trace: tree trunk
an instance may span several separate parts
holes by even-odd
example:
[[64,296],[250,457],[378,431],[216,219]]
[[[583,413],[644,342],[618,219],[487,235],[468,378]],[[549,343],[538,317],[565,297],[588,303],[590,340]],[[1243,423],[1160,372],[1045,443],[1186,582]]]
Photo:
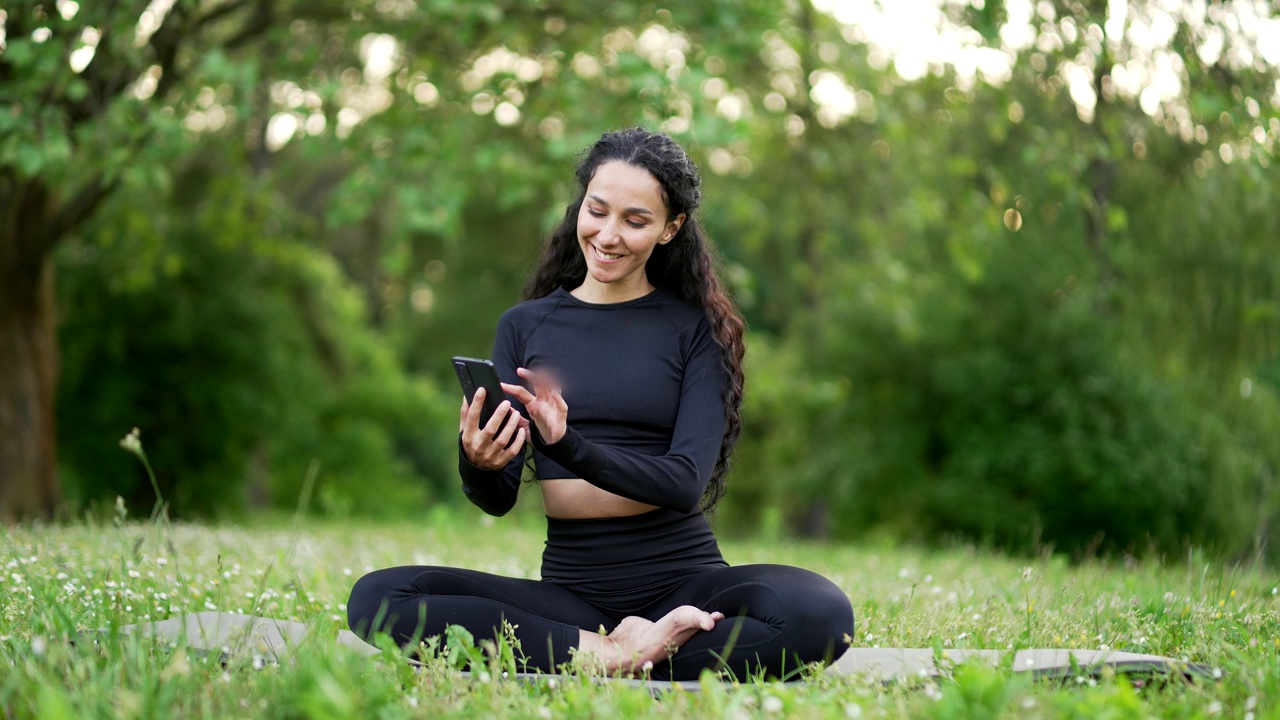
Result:
[[0,227],[0,521],[9,522],[31,518],[52,516],[61,501],[55,471],[55,433],[54,402],[58,360],[54,304],[53,262],[50,253],[24,248],[19,226]]

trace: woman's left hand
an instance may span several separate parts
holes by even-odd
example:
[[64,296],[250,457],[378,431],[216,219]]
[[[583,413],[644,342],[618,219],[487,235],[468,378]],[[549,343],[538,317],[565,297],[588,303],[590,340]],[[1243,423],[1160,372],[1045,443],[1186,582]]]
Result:
[[530,383],[531,390],[519,385],[502,383],[503,390],[523,404],[529,417],[535,424],[544,442],[551,445],[557,442],[564,436],[567,425],[567,404],[562,395],[560,386],[549,372],[544,370],[536,371],[521,367],[516,370],[517,374]]

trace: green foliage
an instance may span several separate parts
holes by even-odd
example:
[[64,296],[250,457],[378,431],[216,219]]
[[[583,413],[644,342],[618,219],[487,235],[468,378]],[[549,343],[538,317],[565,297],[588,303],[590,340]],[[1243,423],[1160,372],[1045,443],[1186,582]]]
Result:
[[[137,8],[82,4],[73,16],[30,1],[6,10],[0,80],[0,210],[47,190],[53,227],[98,183],[117,194],[87,217],[60,257],[65,377],[60,393],[62,459],[74,501],[151,505],[146,480],[114,444],[131,426],[141,426],[161,480],[180,509],[311,503],[331,513],[417,511],[427,502],[463,502],[453,488],[454,391],[446,360],[452,353],[487,354],[497,316],[516,300],[544,235],[571,196],[573,157],[605,129],[640,123],[669,131],[688,146],[705,173],[703,217],[752,328],[744,432],[722,523],[748,532],[967,538],[1021,550],[1180,552],[1189,542],[1229,553],[1266,552],[1280,516],[1280,442],[1271,431],[1280,416],[1280,267],[1277,263],[1275,71],[1226,8],[1197,22],[1148,1],[1119,5],[1036,3],[1031,45],[1006,48],[1002,29],[1018,15],[999,2],[944,9],[954,37],[1016,59],[1010,78],[943,65],[908,83],[873,39],[810,3],[706,1],[665,8],[653,4],[473,2],[354,2],[208,3],[179,0],[154,35],[139,39]],[[1156,56],[1173,58],[1185,92],[1151,106],[1122,85]],[[1158,54],[1134,41],[1153,16],[1174,22]],[[816,85],[838,77],[854,108],[834,115]],[[90,29],[101,33],[92,63],[76,72],[68,62]],[[1079,103],[1082,72],[1096,101]]]
[[[1061,53],[1027,50],[1008,81],[990,85],[943,73],[904,85],[855,56],[840,67],[850,85],[868,90],[855,116],[833,127],[795,107],[805,125],[802,138],[768,115],[752,118],[750,158],[769,172],[726,177],[727,197],[746,198],[713,215],[713,230],[746,278],[737,284],[754,330],[746,412],[749,425],[725,517],[782,518],[798,532],[855,536],[879,532],[943,542],[958,537],[1026,552],[1048,547],[1080,557],[1099,551],[1179,553],[1189,544],[1240,554],[1269,549],[1280,507],[1272,490],[1280,441],[1258,432],[1274,413],[1274,394],[1256,389],[1279,351],[1272,307],[1279,278],[1274,213],[1262,209],[1276,191],[1270,151],[1255,162],[1232,161],[1230,145],[1275,124],[1276,104],[1254,101],[1244,128],[1219,111],[1268,94],[1250,78],[1228,88],[1216,74],[1201,86],[1218,110],[1190,109],[1201,140],[1190,144],[1171,121],[1160,127],[1133,100],[1105,92],[1086,121],[1053,69],[1076,54],[1093,57],[1083,34]],[[794,48],[822,48],[830,30],[819,24],[782,29]],[[1004,8],[991,4],[967,20],[990,39]],[[1079,28],[1098,20],[1086,6],[1053,6]],[[1105,50],[1118,59],[1135,50],[1115,42]]]
[[132,193],[122,193],[104,215],[108,222],[63,254],[64,374],[61,386],[63,464],[76,482],[70,489],[74,503],[109,503],[120,494],[135,508],[151,505],[151,486],[115,443],[131,427],[141,427],[166,497],[180,515],[203,514],[269,503],[288,507],[297,502],[307,472],[318,472],[318,507],[336,513],[422,506],[429,488],[439,489],[451,472],[453,446],[446,431],[454,408],[427,382],[405,376],[384,344],[362,324],[364,308],[328,257],[289,237],[300,229],[270,212],[268,204],[239,192],[236,175],[220,176],[226,166],[197,164],[179,177],[174,200],[177,217],[148,215]]
[[979,719],[1000,717],[1003,710],[1010,706],[1016,690],[1020,689],[1024,692],[1028,689],[1025,683],[1011,682],[1007,672],[989,666],[981,662],[968,662],[955,669],[952,679],[955,684],[947,683],[945,689],[937,693],[940,697],[931,709],[934,718],[954,718],[961,717]]
[[848,335],[831,343],[827,360],[861,381],[851,392],[842,426],[855,428],[854,446],[871,449],[870,457],[858,458],[846,469],[852,502],[837,515],[854,520],[851,529],[879,520],[895,523],[900,532],[936,537],[957,534],[1009,548],[1035,550],[1041,543],[1075,554],[1107,548],[1136,552],[1154,547],[1168,549],[1226,541],[1237,551],[1249,540],[1233,536],[1232,494],[1214,492],[1212,459],[1222,451],[1210,445],[1198,417],[1204,406],[1117,361],[1106,327],[1097,323],[1091,299],[1077,295],[1053,302],[1048,292],[1026,303],[996,302],[1014,294],[985,284],[946,303],[924,300],[916,338],[905,338],[870,307],[856,305],[837,316]]

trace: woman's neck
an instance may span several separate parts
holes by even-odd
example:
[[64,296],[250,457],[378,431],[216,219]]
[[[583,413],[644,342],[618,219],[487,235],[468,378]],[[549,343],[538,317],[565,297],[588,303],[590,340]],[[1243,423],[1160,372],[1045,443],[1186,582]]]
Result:
[[595,304],[611,304],[625,302],[639,298],[652,293],[656,288],[646,277],[642,277],[633,282],[621,283],[601,283],[596,281],[588,275],[580,286],[569,291],[574,297],[585,302]]

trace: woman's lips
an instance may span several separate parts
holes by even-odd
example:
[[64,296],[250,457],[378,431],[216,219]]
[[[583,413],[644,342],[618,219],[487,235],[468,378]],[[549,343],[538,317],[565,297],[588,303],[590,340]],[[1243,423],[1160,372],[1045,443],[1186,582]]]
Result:
[[621,254],[607,253],[605,252],[593,244],[592,248],[597,259],[605,263],[616,261],[622,258]]

